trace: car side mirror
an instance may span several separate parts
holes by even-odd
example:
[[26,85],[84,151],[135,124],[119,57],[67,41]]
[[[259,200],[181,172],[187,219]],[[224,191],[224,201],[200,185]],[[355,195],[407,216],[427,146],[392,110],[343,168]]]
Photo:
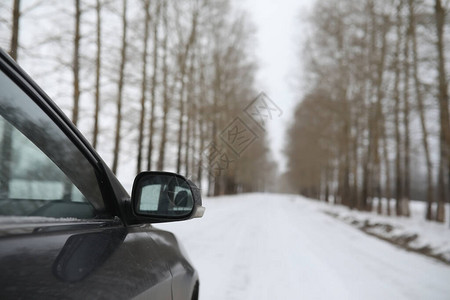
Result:
[[136,177],[133,186],[131,201],[132,209],[135,216],[142,221],[147,221],[152,223],[185,220],[198,217],[202,217],[205,209],[202,205],[201,193],[197,186],[193,182],[178,174],[167,172],[152,172],[148,171],[139,173]]

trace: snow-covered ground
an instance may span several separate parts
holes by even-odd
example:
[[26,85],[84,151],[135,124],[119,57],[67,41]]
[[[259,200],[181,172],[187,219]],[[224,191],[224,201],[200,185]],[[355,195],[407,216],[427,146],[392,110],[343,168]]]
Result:
[[[174,232],[182,242],[199,273],[201,281],[200,299],[205,300],[264,299],[450,299],[450,266],[427,256],[407,251],[374,237],[368,235],[338,218],[331,217],[326,211],[342,215],[346,213],[345,209],[292,195],[256,194],[242,195],[203,199],[207,209],[204,218],[184,222],[161,224],[156,226]],[[443,225],[431,224],[431,228],[438,226],[430,239],[436,243],[439,238],[439,231],[444,240],[450,236],[450,229]],[[403,226],[410,224],[420,229],[430,224],[397,219],[391,219]]]
[[[364,231],[374,235],[388,240],[405,248],[436,257],[450,264],[450,237],[449,218],[450,208],[447,204],[446,211],[446,219],[444,224],[425,220],[426,202],[411,201],[410,205],[411,217],[391,217],[384,215],[379,215],[374,212],[362,212],[355,210],[350,210],[346,207],[333,205],[323,205],[324,211],[335,217]],[[394,201],[391,201],[391,211],[395,213]],[[386,199],[383,199],[383,207],[386,207]]]

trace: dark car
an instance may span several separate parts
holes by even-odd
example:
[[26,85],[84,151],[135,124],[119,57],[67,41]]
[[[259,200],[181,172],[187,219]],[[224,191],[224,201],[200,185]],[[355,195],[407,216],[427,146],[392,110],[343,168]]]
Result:
[[197,299],[199,288],[198,275],[172,233],[156,229],[150,223],[184,220],[204,215],[199,190],[193,183],[180,175],[164,172],[143,172],[136,177],[131,198],[105,163],[71,122],[49,98],[4,51],[0,50],[0,290],[0,299]]

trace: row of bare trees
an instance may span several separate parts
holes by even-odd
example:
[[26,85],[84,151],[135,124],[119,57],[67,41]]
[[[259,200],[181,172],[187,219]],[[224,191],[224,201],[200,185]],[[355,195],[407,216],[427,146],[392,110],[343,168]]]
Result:
[[[173,1],[153,0],[74,0],[68,8],[68,2],[35,0],[25,3],[15,0],[8,5],[3,4],[2,9],[10,11],[11,18],[2,18],[0,25],[8,28],[12,38],[8,45],[4,36],[0,37],[3,47],[9,46],[10,52],[50,93],[58,104],[71,114],[73,122],[92,139],[93,144],[107,160],[111,159],[113,173],[122,169],[126,172],[148,170],[172,170],[186,175],[200,183],[207,182],[209,194],[221,194],[264,189],[264,184],[273,168],[266,144],[264,129],[255,134],[256,138],[243,153],[234,154],[233,146],[224,142],[235,118],[243,117],[243,110],[257,94],[254,88],[255,64],[250,45],[253,41],[253,33],[244,13],[236,10],[229,0],[210,1],[206,0]],[[246,119],[247,129],[254,132],[259,128]],[[32,18],[38,18],[44,21],[29,26]]]
[[[332,0],[318,2],[308,21],[310,36],[303,52],[308,88],[295,112],[295,120],[288,131],[289,139],[286,151],[289,163],[287,177],[297,192],[363,210],[375,209],[380,213],[392,214],[410,216],[409,202],[412,197],[411,191],[426,190],[427,209],[426,218],[443,222],[445,217],[445,204],[449,198],[450,162],[450,132],[447,70],[449,66],[447,51],[449,22],[446,18],[447,11],[440,0],[351,0],[339,1]],[[395,199],[395,206],[391,207],[390,198]]]

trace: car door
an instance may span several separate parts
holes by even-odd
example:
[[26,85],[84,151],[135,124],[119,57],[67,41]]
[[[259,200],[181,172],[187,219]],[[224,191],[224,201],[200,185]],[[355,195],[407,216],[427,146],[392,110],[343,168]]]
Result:
[[135,297],[162,299],[171,299],[171,276],[168,266],[159,253],[158,246],[148,235],[151,225],[126,226],[120,202],[126,195],[102,160],[48,97],[0,50],[0,259],[0,299],[7,299],[125,299]]

